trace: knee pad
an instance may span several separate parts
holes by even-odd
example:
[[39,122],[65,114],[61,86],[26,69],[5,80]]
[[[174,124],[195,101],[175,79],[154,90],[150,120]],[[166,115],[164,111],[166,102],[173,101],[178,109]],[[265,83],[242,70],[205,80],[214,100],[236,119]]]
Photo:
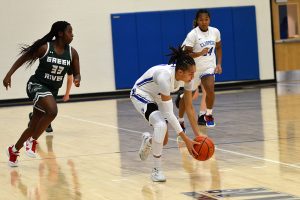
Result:
[[148,103],[146,108],[145,117],[149,122],[149,117],[153,112],[158,111],[158,107],[157,104],[153,103]]
[[163,143],[164,139],[167,129],[167,123],[166,123],[164,118],[160,112],[158,111],[154,112],[150,115],[149,121],[153,127],[154,129],[153,137],[152,138],[155,142],[159,143]]

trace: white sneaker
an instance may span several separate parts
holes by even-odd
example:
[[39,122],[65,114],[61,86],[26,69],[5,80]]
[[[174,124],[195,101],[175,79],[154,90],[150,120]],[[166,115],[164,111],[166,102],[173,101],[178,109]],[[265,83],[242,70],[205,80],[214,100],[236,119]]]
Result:
[[141,160],[144,161],[147,159],[151,151],[151,144],[148,144],[148,142],[151,137],[150,133],[148,132],[144,132],[142,138],[142,142],[141,146],[139,150],[139,155]]
[[36,148],[37,142],[38,141],[34,140],[31,142],[30,142],[29,138],[28,140],[24,142],[24,146],[26,155],[32,158],[36,158]]
[[166,179],[162,171],[163,170],[161,170],[157,168],[153,168],[151,175],[151,178],[153,182],[165,182],[166,180]]

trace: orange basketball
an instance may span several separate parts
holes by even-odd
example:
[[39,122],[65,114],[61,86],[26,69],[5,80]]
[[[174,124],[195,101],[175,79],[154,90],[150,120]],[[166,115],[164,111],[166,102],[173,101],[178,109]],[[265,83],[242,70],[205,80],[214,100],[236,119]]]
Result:
[[205,136],[201,135],[203,136],[198,136],[193,140],[200,143],[200,145],[196,144],[195,143],[194,148],[198,154],[198,156],[194,154],[193,157],[198,160],[200,161],[204,161],[207,160],[212,157],[213,153],[214,155],[215,147],[213,141],[209,137]]

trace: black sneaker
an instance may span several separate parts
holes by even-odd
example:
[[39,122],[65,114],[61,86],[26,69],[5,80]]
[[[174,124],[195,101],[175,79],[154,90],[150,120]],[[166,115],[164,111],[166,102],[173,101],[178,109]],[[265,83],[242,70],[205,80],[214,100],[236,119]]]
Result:
[[177,96],[175,102],[176,107],[179,109],[179,104],[180,100],[183,96],[184,90],[180,89],[177,94]]
[[51,124],[49,124],[49,125],[46,129],[45,131],[48,133],[54,132],[53,131]]
[[205,115],[202,115],[198,116],[198,125],[205,126],[206,126]]

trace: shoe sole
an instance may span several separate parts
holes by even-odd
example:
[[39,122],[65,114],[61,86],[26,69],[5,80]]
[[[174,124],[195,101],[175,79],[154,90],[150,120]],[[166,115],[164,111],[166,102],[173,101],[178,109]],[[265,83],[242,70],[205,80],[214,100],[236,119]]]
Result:
[[153,182],[166,182],[166,179],[161,180],[155,179],[152,177],[151,178]]
[[[13,163],[9,161],[8,162],[8,166],[13,167],[18,167],[18,164]],[[7,153],[5,154],[9,157],[7,158],[11,157],[9,155],[8,147],[5,152]]]
[[212,128],[216,126],[216,124],[212,125],[207,125],[206,123],[206,127]]

